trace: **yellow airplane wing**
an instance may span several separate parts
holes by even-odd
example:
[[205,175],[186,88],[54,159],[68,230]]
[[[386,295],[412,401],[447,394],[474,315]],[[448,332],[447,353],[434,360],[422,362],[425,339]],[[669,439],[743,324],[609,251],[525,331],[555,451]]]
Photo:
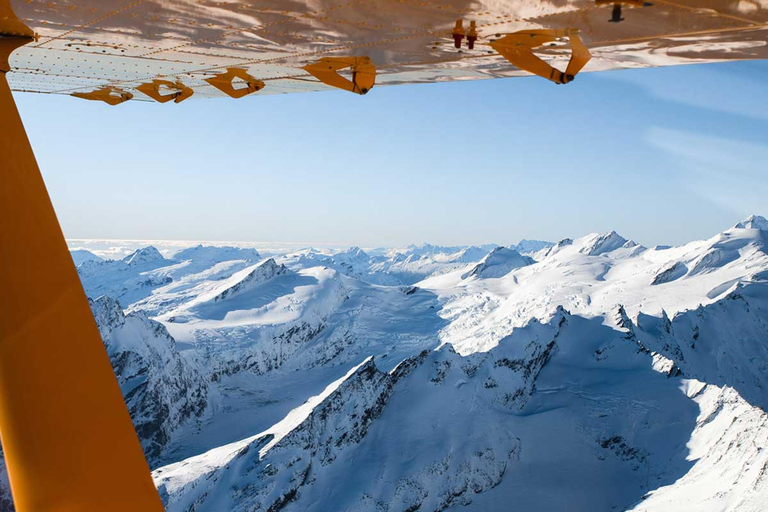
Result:
[[[72,95],[117,104],[127,100],[182,101],[187,98],[224,97],[316,91],[333,86],[363,94],[350,77],[363,72],[347,62],[351,57],[367,57],[377,85],[441,82],[538,74],[561,84],[570,80],[565,72],[576,45],[581,54],[576,63],[591,71],[768,57],[768,4],[763,0],[655,0],[651,3],[635,0],[612,1],[598,0],[268,0],[10,0],[17,15],[36,34],[35,40],[14,53],[9,81],[13,90]],[[325,65],[328,73],[313,73]]]

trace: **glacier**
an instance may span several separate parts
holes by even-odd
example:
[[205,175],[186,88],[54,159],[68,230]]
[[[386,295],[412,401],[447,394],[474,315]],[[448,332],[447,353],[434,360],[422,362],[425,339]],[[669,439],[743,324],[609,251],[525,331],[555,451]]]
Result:
[[[410,246],[403,248],[292,248],[192,245],[173,251],[159,243],[99,251],[76,244],[71,252],[161,497],[168,512],[271,511],[612,510],[763,511],[768,493],[768,220],[753,216],[710,238],[675,247],[644,247],[614,232],[552,242],[525,241],[509,246]],[[0,511],[12,509],[7,473],[0,464]]]

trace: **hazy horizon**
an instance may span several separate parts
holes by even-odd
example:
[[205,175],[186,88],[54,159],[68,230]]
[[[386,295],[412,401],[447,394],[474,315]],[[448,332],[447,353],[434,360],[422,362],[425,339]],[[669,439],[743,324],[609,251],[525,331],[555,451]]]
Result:
[[[752,213],[764,213],[768,186],[765,164],[768,159],[768,102],[758,103],[751,99],[768,96],[767,63],[754,61],[582,74],[568,86],[556,86],[536,77],[376,88],[363,98],[340,91],[249,98],[238,101],[201,100],[169,105],[133,102],[115,107],[50,95],[17,94],[18,104],[67,239],[292,240],[305,245],[396,246],[427,242],[442,245],[508,244],[523,239],[557,240],[582,234],[614,230],[645,245],[675,245],[713,235]],[[61,133],[76,133],[75,142]]]
[[[124,257],[140,248],[148,246],[155,246],[163,255],[167,257],[183,249],[200,245],[245,247],[257,249],[267,255],[277,255],[310,248],[320,250],[341,251],[354,247],[358,247],[365,251],[401,249],[411,246],[418,247],[426,245],[443,246],[429,241],[416,242],[393,246],[380,245],[363,246],[355,244],[333,243],[312,243],[296,241],[200,240],[138,239],[89,239],[67,238],[67,243],[70,250],[85,249],[101,257],[117,259]],[[556,243],[562,240],[547,240],[540,238],[531,238],[505,242],[491,241],[479,244],[451,244],[447,246],[487,246],[491,245],[506,246],[516,245],[526,241]],[[662,246],[668,244],[646,244],[626,233],[618,232],[621,236],[647,247]],[[732,227],[739,222],[747,219],[739,219],[704,238],[710,238]],[[581,238],[598,232],[574,234],[570,238]],[[691,239],[675,245],[683,245],[700,239]],[[751,215],[761,216],[756,213]]]

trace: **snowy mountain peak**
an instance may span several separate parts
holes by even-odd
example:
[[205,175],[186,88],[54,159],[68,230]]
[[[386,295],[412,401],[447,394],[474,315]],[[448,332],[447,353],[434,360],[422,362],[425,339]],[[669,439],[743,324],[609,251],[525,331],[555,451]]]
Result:
[[371,258],[366,252],[359,247],[355,246],[350,248],[345,251],[339,252],[333,255],[333,259],[339,261],[367,261]]
[[355,246],[350,248],[347,252],[351,254],[353,254],[357,256],[363,256],[367,258],[369,256],[359,247]]
[[86,261],[94,261],[96,262],[103,261],[103,259],[97,255],[85,249],[71,249],[70,254],[76,266],[78,266]]
[[165,262],[167,261],[157,249],[153,246],[148,246],[137,250],[131,254],[125,257],[122,261],[129,265],[133,266],[142,265],[148,263]]
[[612,231],[603,235],[595,235],[581,251],[583,253],[590,256],[595,256],[611,252],[623,248],[631,249],[632,248],[639,247],[638,244],[633,241],[626,239],[614,231]]
[[514,249],[506,247],[497,247],[487,255],[469,272],[464,274],[463,278],[471,277],[488,278],[496,278],[504,276],[513,270],[519,268],[533,264],[534,260],[528,256],[524,256]]
[[757,215],[752,215],[740,222],[735,225],[734,228],[741,229],[755,229],[768,231],[768,220],[764,217]]
[[269,280],[278,275],[286,274],[288,270],[284,264],[277,264],[273,257],[255,266],[245,270],[245,275],[234,284],[228,287],[213,299],[216,302],[232,297],[241,293]]

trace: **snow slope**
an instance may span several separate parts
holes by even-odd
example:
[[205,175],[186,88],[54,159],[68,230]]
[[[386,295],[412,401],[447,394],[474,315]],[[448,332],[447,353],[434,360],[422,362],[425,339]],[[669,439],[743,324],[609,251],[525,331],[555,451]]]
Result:
[[169,511],[333,510],[350,511],[526,510],[761,511],[768,499],[768,424],[765,409],[768,404],[768,220],[754,216],[709,239],[680,246],[645,248],[612,231],[554,243],[522,242],[516,246],[442,247],[427,245],[388,250],[293,249],[265,258],[250,248],[188,247],[166,259],[159,251],[142,247],[121,261],[85,261],[78,269],[164,502]]
[[401,249],[378,251],[373,256],[357,247],[342,251],[331,252],[314,249],[306,249],[284,255],[280,260],[292,269],[305,269],[320,265],[332,268],[345,275],[373,284],[393,286],[398,285],[410,285],[430,275],[457,269],[481,260],[496,246],[492,245],[487,246],[445,247],[427,244],[420,246],[411,246]]
[[497,279],[473,280],[464,278],[465,273],[457,271],[425,279],[416,285],[437,294],[443,304],[442,316],[450,322],[440,337],[462,353],[491,348],[502,337],[533,318],[545,318],[556,306],[561,305],[574,313],[587,316],[604,315],[621,303],[632,317],[641,311],[647,314],[660,315],[664,310],[669,315],[715,301],[734,289],[738,284],[766,278],[768,274],[761,274],[768,265],[768,255],[765,251],[768,231],[734,227],[708,240],[693,242],[680,247],[661,249],[646,249],[613,233],[602,235],[593,234],[574,240],[563,241],[549,250],[548,255],[535,264],[516,269]]
[[[271,428],[254,436],[157,470],[154,475],[169,510],[440,510],[461,505],[473,510],[498,510],[513,502],[522,510],[610,510],[631,507],[653,489],[666,488],[703,463],[690,460],[687,442],[712,420],[722,425],[734,411],[713,410],[699,395],[702,383],[655,369],[655,358],[632,333],[633,328],[614,329],[601,319],[578,318],[561,309],[545,324],[534,320],[486,352],[461,356],[448,346],[414,355],[389,372],[382,371],[368,358]],[[758,429],[765,415],[741,399],[745,422]],[[733,498],[732,482],[724,481],[709,493],[713,496]],[[753,499],[768,498],[768,486],[755,486]],[[696,506],[717,504],[716,500],[697,499]],[[717,439],[696,440],[709,449]],[[729,393],[710,385],[709,394]],[[764,458],[753,449],[750,457]]]
[[[430,277],[404,293],[434,293],[441,307],[436,314],[445,321],[435,333],[442,348],[412,354],[395,367],[378,368],[380,355],[354,367],[282,420],[252,436],[155,471],[156,479],[170,510],[441,510],[457,506],[473,510],[499,510],[514,502],[521,510],[724,510],[757,510],[768,494],[764,471],[766,357],[768,291],[764,233],[752,223],[682,247],[646,249],[614,233],[592,235],[554,246],[540,262],[503,267],[513,254],[498,250],[482,262]],[[484,271],[497,260],[503,268],[484,277]],[[723,459],[737,442],[734,459]]]

